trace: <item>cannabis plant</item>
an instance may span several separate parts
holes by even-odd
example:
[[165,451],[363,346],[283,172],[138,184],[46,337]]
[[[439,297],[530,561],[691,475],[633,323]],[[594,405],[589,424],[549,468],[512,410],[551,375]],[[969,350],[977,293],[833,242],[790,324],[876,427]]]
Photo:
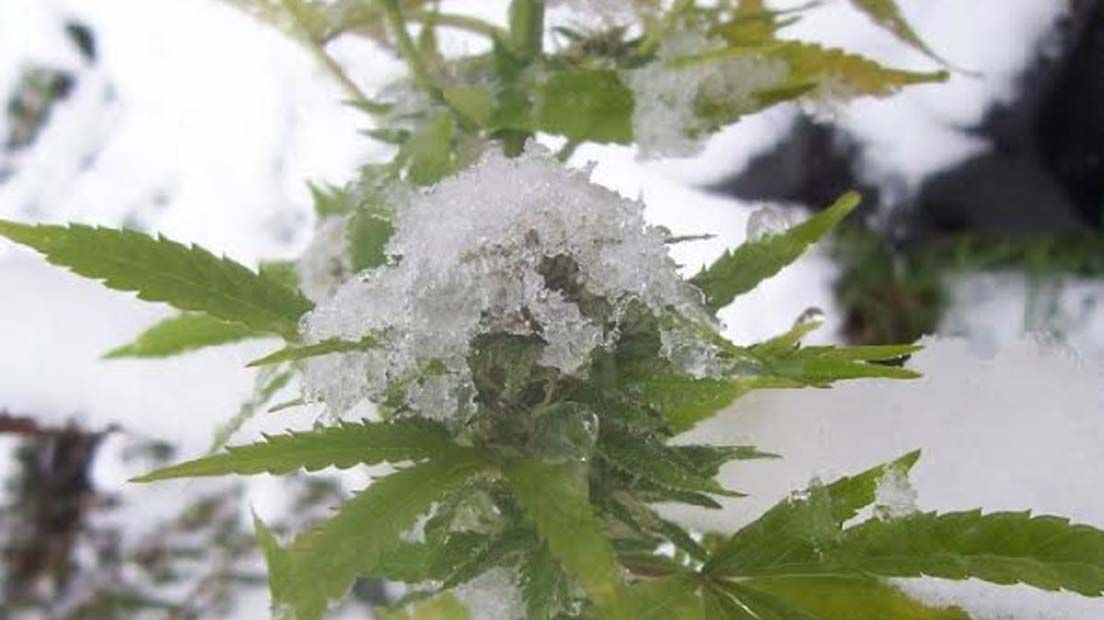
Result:
[[[918,620],[965,618],[960,610],[934,608],[912,599],[885,580],[896,577],[974,578],[1098,596],[1104,592],[1104,531],[1023,513],[923,513],[912,508],[907,476],[918,452],[857,475],[801,490],[737,532],[696,532],[665,517],[654,504],[676,502],[710,510],[741,494],[714,480],[723,465],[734,460],[776,458],[752,446],[687,445],[678,436],[757,389],[820,387],[857,378],[914,379],[904,363],[916,346],[820,347],[801,343],[822,321],[815,311],[799,318],[790,332],[754,345],[725,340],[715,313],[795,260],[858,205],[854,193],[792,228],[771,226],[769,214],[757,215],[749,240],[686,280],[668,254],[670,244],[691,241],[645,223],[643,206],[590,182],[589,173],[560,163],[582,142],[635,144],[643,157],[694,154],[708,135],[748,114],[791,99],[832,107],[855,97],[888,95],[907,85],[942,80],[948,74],[899,71],[842,51],[779,37],[800,12],[771,12],[761,0],[568,2],[512,1],[505,27],[465,14],[444,13],[427,0],[236,0],[237,4],[299,38],[349,90],[351,102],[373,119],[369,137],[394,145],[391,160],[367,164],[347,187],[315,187],[319,224],[315,240],[298,264],[267,264],[258,272],[199,248],[126,230],[0,223],[0,234],[42,252],[50,261],[146,300],[168,303],[186,312],[149,330],[114,356],[158,357],[258,336],[282,337],[287,345],[251,365],[263,368],[253,411],[295,377],[302,397],[273,409],[317,405],[325,412],[313,429],[276,436],[153,472],[139,481],[389,465],[393,468],[339,508],[328,521],[283,543],[258,520],[256,533],[267,557],[274,613],[278,618],[319,619],[362,576],[409,584],[406,596],[378,614],[386,618]],[[341,35],[365,35],[405,58],[410,75],[369,98],[326,52],[326,44]],[[852,0],[876,22],[938,62],[888,0]],[[457,58],[438,51],[436,32],[456,28],[486,43]],[[545,24],[575,7],[601,27]]]

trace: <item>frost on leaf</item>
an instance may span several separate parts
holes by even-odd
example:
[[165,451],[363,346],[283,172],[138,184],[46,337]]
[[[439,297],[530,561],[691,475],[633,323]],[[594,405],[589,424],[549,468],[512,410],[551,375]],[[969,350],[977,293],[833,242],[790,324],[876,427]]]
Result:
[[878,481],[875,491],[875,515],[881,519],[890,519],[906,517],[918,511],[917,503],[918,495],[909,480],[907,470],[901,467],[895,466],[888,468]]
[[[372,334],[381,341],[378,350],[310,359],[306,364],[304,386],[308,397],[325,402],[337,414],[365,398],[398,410],[436,419],[464,418],[474,411],[478,385],[496,385],[502,397],[529,378],[529,367],[544,369],[545,376],[585,376],[593,351],[617,344],[623,318],[634,308],[644,308],[655,316],[674,313],[706,325],[713,321],[701,305],[700,295],[680,277],[668,251],[663,231],[646,225],[642,206],[590,182],[587,174],[565,168],[536,146],[516,160],[492,153],[473,167],[427,190],[393,194],[396,230],[386,250],[395,265],[368,270],[352,278],[304,319],[301,332],[307,344],[336,339],[354,341]],[[495,367],[497,360],[529,360]]]
[[746,235],[748,242],[755,242],[760,241],[769,236],[785,233],[793,224],[787,214],[779,208],[768,206],[764,206],[753,212],[748,219],[746,227]]
[[755,94],[778,86],[788,77],[789,69],[785,62],[752,53],[726,56],[718,58],[703,58],[705,54],[724,49],[724,42],[711,40],[698,33],[686,30],[674,33],[660,44],[655,61],[641,68],[626,73],[626,82],[634,92],[635,108],[633,118],[634,135],[642,156],[648,158],[668,156],[685,157],[699,153],[703,147],[703,137],[715,128],[719,122],[702,116],[703,107],[711,109],[722,105],[724,114],[729,120],[756,110],[762,105]]
[[306,251],[296,265],[300,281],[300,290],[311,300],[317,303],[327,299],[351,274],[352,268],[349,245],[346,230],[349,220],[343,216],[331,216],[320,221],[316,228],[315,234]]
[[518,582],[516,569],[510,569],[499,567],[486,572],[472,580],[452,590],[453,595],[472,613],[472,617],[482,620],[519,620],[525,617],[525,610]]

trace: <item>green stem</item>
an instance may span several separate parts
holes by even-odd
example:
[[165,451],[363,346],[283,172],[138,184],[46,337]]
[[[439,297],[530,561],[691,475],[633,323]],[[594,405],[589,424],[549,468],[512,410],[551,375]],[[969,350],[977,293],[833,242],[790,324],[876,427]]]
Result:
[[422,11],[406,14],[407,20],[423,23],[432,23],[483,36],[498,41],[507,41],[510,34],[504,29],[495,25],[476,18],[464,15]]
[[514,49],[524,59],[531,60],[539,56],[543,46],[545,5],[544,0],[513,0],[509,8],[510,34]]
[[417,85],[435,97],[440,97],[440,92],[428,70],[414,42],[406,28],[405,21],[398,0],[381,0],[387,15],[388,21],[399,48],[400,53],[409,67]]
[[362,109],[374,114],[384,113],[388,106],[372,100],[352,81],[342,68],[325,50],[319,33],[313,32],[301,13],[302,5],[296,3],[292,0],[282,0],[282,5],[286,13],[291,16],[300,35],[309,51],[319,64],[334,78],[355,104]]

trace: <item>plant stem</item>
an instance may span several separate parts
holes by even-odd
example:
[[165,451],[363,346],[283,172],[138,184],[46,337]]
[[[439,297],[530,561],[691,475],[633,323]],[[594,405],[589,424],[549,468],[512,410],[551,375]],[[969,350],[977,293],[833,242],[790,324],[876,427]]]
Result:
[[369,99],[366,95],[349,77],[340,66],[325,50],[320,33],[313,32],[301,14],[302,5],[296,3],[292,0],[282,0],[282,4],[286,13],[291,16],[299,33],[308,49],[317,62],[336,80],[349,97],[360,108],[375,115],[387,111],[387,106]]
[[387,15],[388,21],[399,48],[400,53],[409,67],[418,86],[436,97],[440,97],[440,92],[437,87],[406,28],[405,21],[398,0],[381,0]]
[[495,25],[470,16],[455,14],[418,11],[406,15],[407,20],[423,23],[432,23],[483,36],[498,41],[507,41],[510,34],[504,29]]
[[545,4],[543,0],[513,0],[509,8],[510,36],[514,49],[524,59],[528,61],[540,55],[543,44]]

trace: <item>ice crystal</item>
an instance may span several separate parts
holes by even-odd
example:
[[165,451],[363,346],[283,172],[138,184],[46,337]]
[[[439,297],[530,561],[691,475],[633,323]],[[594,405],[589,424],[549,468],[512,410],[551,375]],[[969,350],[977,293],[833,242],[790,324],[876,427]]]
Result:
[[909,480],[907,471],[899,467],[893,467],[888,469],[878,481],[875,493],[875,516],[884,519],[901,518],[916,512],[918,495]]
[[472,618],[483,620],[522,620],[525,616],[525,610],[520,590],[517,584],[517,571],[499,567],[493,569],[466,583],[457,587],[452,591],[454,595],[468,610]]
[[747,242],[754,242],[759,241],[769,236],[785,233],[792,226],[792,221],[784,211],[775,207],[766,206],[758,209],[751,214],[747,222],[746,229]]
[[317,303],[327,298],[346,280],[352,275],[352,265],[349,252],[349,243],[346,231],[348,219],[338,216],[325,218],[319,222],[315,234],[306,251],[296,266],[300,281],[300,288],[307,297]]
[[370,352],[321,357],[306,363],[304,385],[306,395],[340,411],[363,399],[392,403],[397,393],[403,409],[427,417],[446,420],[472,412],[475,392],[468,360],[474,338],[493,333],[535,338],[544,344],[537,363],[565,375],[582,375],[594,350],[617,342],[619,322],[629,306],[644,307],[654,314],[675,313],[704,323],[711,320],[701,306],[699,293],[682,279],[669,255],[663,232],[644,223],[643,206],[590,182],[587,173],[566,169],[545,151],[536,147],[513,160],[496,153],[488,154],[477,165],[424,191],[396,194],[395,232],[386,251],[397,264],[357,274],[305,318],[302,329],[306,343],[335,338],[354,341],[372,333],[383,346]]
[[759,106],[754,94],[779,84],[786,78],[788,67],[784,62],[750,54],[707,59],[695,57],[724,48],[724,42],[709,39],[696,32],[680,29],[662,42],[657,51],[656,60],[642,68],[626,72],[626,81],[634,93],[635,108],[633,118],[634,137],[639,145],[642,157],[687,157],[699,153],[703,147],[703,137],[714,123],[701,117],[701,102],[721,102],[730,117],[753,111]]
[[675,368],[685,374],[696,378],[719,377],[726,373],[725,367],[719,355],[720,351],[716,345],[704,341],[695,334],[683,329],[674,328],[662,331],[660,354],[670,361]]

